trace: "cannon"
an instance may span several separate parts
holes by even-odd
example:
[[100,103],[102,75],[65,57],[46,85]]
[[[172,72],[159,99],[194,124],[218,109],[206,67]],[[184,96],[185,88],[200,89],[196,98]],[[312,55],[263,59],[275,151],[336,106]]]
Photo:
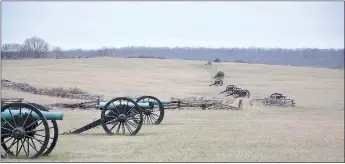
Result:
[[[142,96],[136,99],[132,99],[127,97],[121,97],[113,99],[107,102],[105,101],[98,101],[97,106],[101,111],[101,118],[90,123],[82,127],[63,133],[64,135],[71,134],[79,134],[93,128],[95,128],[101,125],[107,134],[113,135],[112,129],[116,128],[116,134],[131,135],[136,135],[140,129],[143,124],[152,124],[157,125],[161,123],[164,117],[164,108],[163,104],[169,103],[167,100],[159,100],[158,98],[151,96]],[[108,118],[113,118],[112,121],[106,121],[110,119]]]
[[[9,157],[34,159],[40,156],[46,156],[50,154],[55,147],[59,136],[59,130],[56,120],[63,120],[63,113],[59,112],[50,112],[46,107],[34,103],[22,102],[22,99],[11,99],[13,100],[2,99],[2,102],[6,102],[1,108],[1,143],[3,150],[1,156],[4,158]],[[107,102],[98,101],[97,106],[101,112],[101,118],[90,123],[82,127],[69,132],[65,132],[61,134],[79,134],[88,130],[101,126],[108,135],[118,134],[123,135],[136,135],[140,130],[144,122],[147,124],[160,124],[164,117],[164,104],[169,102],[165,100],[161,101],[152,96],[142,96],[134,100],[126,97],[121,97],[115,98]]]
[[226,93],[227,95],[226,94],[227,98],[229,96],[233,96],[233,98],[243,98],[247,97],[250,98],[250,93],[249,91],[245,89],[239,88],[237,86],[233,85],[228,85],[224,91],[220,92],[221,93]]
[[63,113],[59,112],[50,112],[44,107],[34,103],[12,102],[13,103],[8,103],[1,107],[1,142],[2,150],[1,157],[5,158],[9,157],[22,158],[22,157],[32,159],[36,158],[40,156],[45,156],[51,153],[55,146],[57,142],[58,138],[58,126],[56,120],[63,120]]
[[225,75],[224,72],[220,71],[216,72],[218,73],[212,78],[215,79],[216,79],[213,84],[208,85],[210,86],[214,86],[212,85],[218,86],[222,86],[223,84],[223,79]]
[[250,103],[252,104],[255,103],[259,102],[260,103],[267,107],[273,106],[278,107],[295,107],[295,101],[292,99],[287,99],[286,96],[281,93],[273,93],[268,97],[261,99],[252,99]]
[[[126,98],[131,99],[137,103],[140,109],[143,113],[143,117],[144,121],[143,124],[153,124],[157,125],[160,124],[164,117],[164,105],[168,103],[170,101],[166,100],[159,100],[158,98],[151,96],[142,96],[138,98],[132,98],[128,97]],[[77,103],[70,104],[70,103],[67,104],[63,103],[59,103],[48,105],[51,106],[61,108],[75,108],[92,109],[96,108],[97,109],[102,109],[109,102],[105,101],[97,100],[96,101],[92,101]],[[119,105],[120,102],[114,102],[108,106],[110,107],[108,108],[113,108],[114,106]],[[127,105],[131,107],[134,105],[131,103]]]
[[234,85],[228,85],[224,91],[220,92],[221,93],[230,93],[236,88],[238,88]]
[[[140,103],[141,107],[140,107],[137,102],[129,98],[125,97],[119,97],[111,100],[107,102],[99,102],[99,110],[101,110],[101,118],[94,121],[86,125],[69,132],[64,132],[63,135],[74,134],[79,134],[86,131],[96,127],[101,126],[107,134],[111,135],[115,134],[130,135],[136,135],[140,130],[143,123],[143,111],[139,108],[149,108],[149,103]],[[116,127],[116,132],[113,131]]]
[[217,74],[212,78],[215,79],[223,79],[225,75],[226,74],[222,71],[218,71]]

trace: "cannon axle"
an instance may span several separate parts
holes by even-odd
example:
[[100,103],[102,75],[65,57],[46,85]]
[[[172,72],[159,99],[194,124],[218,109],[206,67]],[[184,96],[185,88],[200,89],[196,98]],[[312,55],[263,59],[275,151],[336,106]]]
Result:
[[16,128],[12,130],[12,137],[16,139],[20,139],[24,138],[26,133],[24,129],[25,128],[20,127],[16,127]]

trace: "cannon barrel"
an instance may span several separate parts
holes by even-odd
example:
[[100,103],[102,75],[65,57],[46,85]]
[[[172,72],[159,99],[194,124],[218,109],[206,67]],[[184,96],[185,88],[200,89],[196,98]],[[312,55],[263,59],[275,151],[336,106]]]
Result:
[[[42,115],[47,119],[45,120],[63,120],[63,113],[59,112],[53,112],[41,111]],[[18,115],[20,111],[18,110],[11,110],[11,113],[8,109],[2,112],[1,113],[1,117],[7,120],[12,118],[13,116]],[[34,112],[32,112],[31,115],[36,119],[40,119],[39,115],[38,115]],[[22,111],[21,109],[21,114],[28,114],[31,112],[28,110],[23,109]]]
[[[143,107],[143,108],[147,107],[147,108],[149,107],[149,103],[137,103],[139,107]],[[103,107],[109,102],[99,102],[98,107],[101,109],[105,108]],[[115,108],[115,106],[117,106],[121,104],[118,102],[114,102],[110,104],[109,107],[110,108]],[[131,107],[135,104],[130,103],[132,104],[128,104],[129,107]],[[120,105],[127,105],[127,103],[123,103]]]

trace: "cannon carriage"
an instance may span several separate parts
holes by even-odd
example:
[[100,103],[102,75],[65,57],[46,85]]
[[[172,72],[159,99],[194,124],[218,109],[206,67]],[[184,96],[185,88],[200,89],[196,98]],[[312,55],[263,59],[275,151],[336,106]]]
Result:
[[276,107],[295,107],[295,101],[292,99],[285,98],[287,97],[281,93],[273,93],[268,97],[261,99],[253,99],[251,100],[251,104],[256,103],[260,103],[267,107],[275,106]]

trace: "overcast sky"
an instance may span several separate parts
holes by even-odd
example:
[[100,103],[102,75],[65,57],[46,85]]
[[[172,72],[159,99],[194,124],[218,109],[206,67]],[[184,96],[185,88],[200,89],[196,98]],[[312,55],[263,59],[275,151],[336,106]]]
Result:
[[215,2],[177,2],[148,2],[105,2],[86,2],[69,2],[65,1],[57,2],[2,2],[2,43],[22,43],[27,37],[37,36],[56,46],[60,46],[64,49],[80,48],[87,49],[93,49],[105,46],[113,47],[136,46],[152,46],[183,47],[187,46],[196,47],[266,47],[299,48],[303,47],[324,48],[344,48],[344,2],[275,2],[271,1],[261,2],[227,2],[223,1]]

